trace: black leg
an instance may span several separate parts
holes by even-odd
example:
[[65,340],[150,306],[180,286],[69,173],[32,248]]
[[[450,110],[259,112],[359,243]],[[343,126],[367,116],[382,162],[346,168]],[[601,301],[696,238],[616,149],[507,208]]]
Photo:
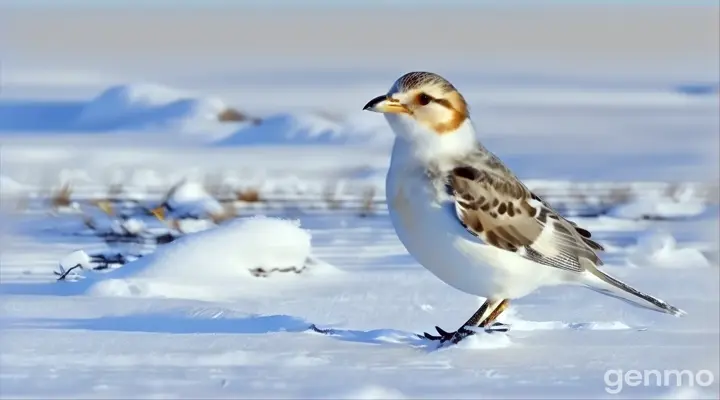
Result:
[[439,341],[442,343],[449,341],[453,343],[457,343],[464,338],[475,333],[473,330],[467,329],[467,327],[475,327],[479,326],[482,319],[487,313],[488,309],[490,306],[490,300],[486,300],[474,314],[456,331],[452,332],[448,332],[437,326],[435,328],[440,335],[432,335],[426,332],[422,335],[417,336],[431,340]]

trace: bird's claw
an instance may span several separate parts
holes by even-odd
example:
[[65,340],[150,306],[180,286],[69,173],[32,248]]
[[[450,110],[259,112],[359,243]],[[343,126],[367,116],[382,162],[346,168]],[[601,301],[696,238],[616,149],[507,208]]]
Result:
[[423,337],[429,340],[438,341],[442,344],[449,341],[455,344],[459,343],[463,339],[468,336],[473,335],[475,332],[464,327],[461,328],[454,332],[448,332],[436,326],[435,329],[438,331],[439,335],[434,335],[424,332],[422,337]]
[[[434,341],[438,341],[442,344],[449,341],[455,344],[459,343],[463,339],[476,333],[477,332],[464,326],[454,332],[448,332],[438,326],[434,326],[439,335],[434,335],[424,332],[423,335],[418,335],[419,337]],[[508,325],[497,322],[483,329],[488,333],[495,332],[504,332],[508,330]]]

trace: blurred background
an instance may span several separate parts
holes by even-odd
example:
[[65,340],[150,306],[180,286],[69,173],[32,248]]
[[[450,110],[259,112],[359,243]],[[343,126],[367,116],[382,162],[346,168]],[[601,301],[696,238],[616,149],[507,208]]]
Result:
[[0,135],[4,192],[47,193],[71,184],[76,196],[92,197],[118,183],[158,195],[183,178],[213,180],[216,185],[252,187],[271,197],[286,198],[291,190],[316,198],[326,191],[344,191],[354,197],[372,187],[381,203],[392,135],[381,116],[360,110],[367,100],[387,90],[396,78],[411,70],[436,71],[454,83],[468,99],[479,137],[523,178],[552,188],[554,195],[568,199],[568,181],[587,197],[640,191],[674,192],[677,185],[698,184],[682,193],[716,202],[719,151],[718,90],[720,63],[720,27],[717,4],[710,1],[428,1],[302,2],[280,1],[35,1],[3,0],[0,20],[3,53]]

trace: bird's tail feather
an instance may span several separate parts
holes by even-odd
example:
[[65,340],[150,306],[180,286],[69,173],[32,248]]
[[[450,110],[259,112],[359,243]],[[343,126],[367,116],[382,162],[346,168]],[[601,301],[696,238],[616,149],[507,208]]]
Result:
[[587,271],[598,279],[592,279],[593,283],[586,283],[587,287],[595,291],[624,301],[639,307],[673,315],[679,317],[687,314],[686,312],[669,304],[662,300],[642,292],[628,285],[600,270],[594,265],[585,265]]

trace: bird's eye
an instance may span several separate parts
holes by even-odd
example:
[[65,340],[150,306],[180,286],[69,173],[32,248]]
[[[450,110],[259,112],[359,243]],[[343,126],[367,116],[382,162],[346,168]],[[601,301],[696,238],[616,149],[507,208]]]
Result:
[[418,97],[417,99],[418,103],[422,106],[424,106],[428,104],[433,100],[431,96],[430,96],[425,93],[421,93]]

